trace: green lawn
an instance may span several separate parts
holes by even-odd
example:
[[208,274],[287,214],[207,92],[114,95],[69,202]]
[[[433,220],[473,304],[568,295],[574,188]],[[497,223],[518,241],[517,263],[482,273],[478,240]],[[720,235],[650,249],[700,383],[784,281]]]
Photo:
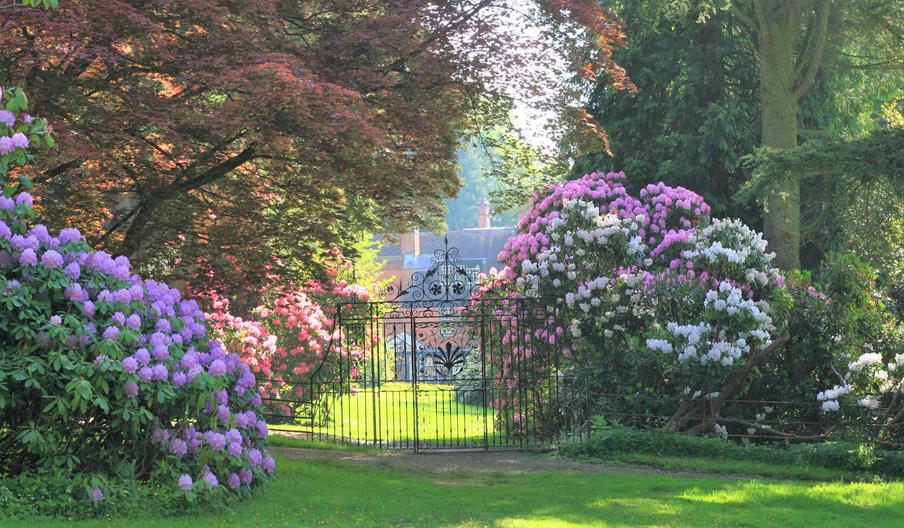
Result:
[[[315,434],[348,439],[354,442],[412,446],[416,437],[419,442],[433,444],[437,447],[483,447],[485,417],[481,406],[464,404],[456,400],[454,386],[424,383],[419,385],[416,398],[412,384],[403,382],[384,383],[378,392],[362,388],[355,394],[345,394],[329,396],[327,401],[334,414],[328,422],[314,429]],[[493,431],[493,410],[489,410],[487,417],[490,421],[488,436],[489,443],[511,443],[511,425],[508,431]],[[308,430],[311,428],[279,425],[273,425],[274,430]],[[379,424],[374,421],[375,410],[379,419]]]
[[[199,516],[70,523],[73,528],[102,527],[171,527],[236,526],[416,527],[431,528],[478,527],[544,528],[630,526],[835,527],[868,526],[872,528],[904,526],[904,484],[837,483],[737,480],[624,473],[432,473],[378,467],[374,465],[279,459],[279,479],[250,500],[235,506],[233,511]],[[61,522],[25,522],[18,525],[32,527],[59,526]],[[16,524],[1,520],[2,527]]]

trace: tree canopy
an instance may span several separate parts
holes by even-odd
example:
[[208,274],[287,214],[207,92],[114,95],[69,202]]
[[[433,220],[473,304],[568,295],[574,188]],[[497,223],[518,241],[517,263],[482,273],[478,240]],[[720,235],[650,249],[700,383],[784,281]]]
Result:
[[[119,0],[73,1],[52,12],[19,5],[5,9],[0,26],[0,75],[9,82],[27,87],[56,128],[60,146],[36,180],[42,214],[55,225],[77,218],[94,246],[129,255],[139,266],[169,278],[217,280],[254,291],[262,281],[297,278],[318,268],[319,255],[335,246],[349,250],[366,229],[401,230],[443,215],[443,199],[456,195],[459,185],[454,162],[459,137],[475,130],[477,116],[487,119],[504,114],[511,99],[489,80],[497,75],[515,76],[549,49],[506,50],[508,2],[488,0],[454,2],[353,0],[232,2],[217,0],[146,2]],[[609,59],[613,47],[620,45],[623,24],[616,17],[586,0],[548,0],[530,4],[545,30],[583,35],[573,43],[593,47],[593,70],[624,84],[624,75]],[[525,90],[538,89],[525,81]]]
[[[760,225],[757,216],[778,214],[768,198],[780,184],[798,188],[797,178],[772,176],[759,201],[737,201],[732,198],[749,176],[751,166],[743,166],[740,161],[760,144],[775,149],[794,148],[799,141],[822,140],[807,147],[837,145],[830,138],[857,138],[888,127],[899,117],[904,91],[900,70],[900,47],[894,45],[904,30],[904,14],[899,2],[859,2],[851,10],[836,2],[784,2],[789,20],[795,21],[792,60],[796,59],[795,84],[782,92],[791,106],[777,112],[772,103],[763,99],[763,52],[761,39],[767,32],[748,3],[702,2],[689,5],[653,0],[638,2],[603,2],[625,20],[630,29],[626,48],[615,51],[614,59],[631,72],[637,92],[617,92],[600,82],[588,96],[587,110],[610,131],[614,156],[586,155],[575,164],[575,174],[593,170],[625,170],[632,174],[631,189],[659,180],[696,189],[710,201],[716,214],[738,216],[753,225]],[[801,196],[802,266],[815,267],[826,251],[837,249],[838,238],[829,231],[812,230],[816,212],[826,204],[810,188]],[[763,111],[782,117],[782,134],[791,131],[792,140],[779,144],[764,135]],[[779,233],[765,229],[773,250],[784,252]],[[769,7],[763,2],[754,2],[757,11]],[[852,218],[834,211],[841,222]],[[797,222],[797,212],[785,216]]]

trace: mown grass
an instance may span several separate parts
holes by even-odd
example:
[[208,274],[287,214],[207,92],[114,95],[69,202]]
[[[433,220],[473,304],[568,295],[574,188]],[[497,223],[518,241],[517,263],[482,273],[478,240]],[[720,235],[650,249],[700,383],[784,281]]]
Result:
[[904,484],[734,480],[645,474],[553,472],[516,474],[491,473],[429,473],[335,462],[279,459],[279,479],[246,502],[235,505],[231,511],[173,518],[146,518],[62,523],[57,520],[33,520],[17,523],[0,519],[0,526],[58,526],[63,524],[76,528],[109,527],[191,527],[224,526],[262,527],[277,526],[470,528],[556,528],[662,526],[685,527],[834,527],[869,526],[873,528],[904,526]]
[[[485,416],[481,406],[466,404],[456,400],[456,389],[450,385],[420,383],[416,396],[411,383],[403,382],[384,383],[378,391],[363,388],[354,394],[337,394],[328,396],[327,404],[334,414],[326,423],[315,426],[313,430],[316,437],[342,438],[362,443],[387,444],[410,446],[416,441],[432,443],[439,447],[475,447],[484,445]],[[496,436],[505,434],[494,430],[492,422],[495,411],[489,410],[486,417],[491,423],[487,430],[491,444]],[[308,427],[273,425],[274,430],[304,431],[312,429]],[[379,418],[375,424],[374,415]]]
[[865,479],[864,475],[854,472],[813,466],[779,465],[766,463],[735,460],[680,456],[666,456],[635,453],[622,453],[601,459],[599,461],[641,466],[673,471],[689,471],[709,473],[755,476],[777,479],[792,479],[818,481],[857,481]]

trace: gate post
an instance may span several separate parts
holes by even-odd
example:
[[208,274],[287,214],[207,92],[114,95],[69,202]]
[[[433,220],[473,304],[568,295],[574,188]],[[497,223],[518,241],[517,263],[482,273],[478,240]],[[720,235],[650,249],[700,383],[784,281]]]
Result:
[[486,328],[485,305],[485,300],[480,298],[480,344],[481,366],[481,381],[482,403],[484,443],[484,450],[488,451],[489,446],[488,431],[488,404],[487,383],[486,360]]
[[413,415],[414,447],[416,453],[420,450],[419,438],[418,403],[418,374],[417,351],[417,336],[415,312],[416,308],[413,302],[410,308],[411,346],[412,368],[412,384],[413,406]]
[[[382,433],[379,412],[382,408],[379,400],[379,396],[377,380],[380,375],[377,354],[375,350],[379,342],[374,340],[374,305],[368,302],[367,325],[364,330],[363,343],[366,349],[370,349],[371,363],[371,392],[372,410],[373,440],[374,444],[382,448]],[[365,389],[367,385],[365,378]],[[366,365],[366,356],[365,358],[365,367]],[[370,330],[369,334],[366,329]]]

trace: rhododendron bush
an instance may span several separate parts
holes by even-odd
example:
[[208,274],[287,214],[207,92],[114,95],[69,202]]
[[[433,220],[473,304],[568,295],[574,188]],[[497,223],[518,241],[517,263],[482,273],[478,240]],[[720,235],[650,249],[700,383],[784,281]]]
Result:
[[[247,494],[250,488],[266,480],[276,467],[266,448],[268,429],[258,410],[262,403],[251,368],[216,339],[209,339],[205,315],[194,301],[184,300],[176,289],[132,273],[128,259],[91,250],[78,230],[70,227],[56,233],[36,222],[31,196],[12,185],[0,197],[0,473],[17,474],[47,469],[91,473],[112,477],[148,480],[181,493],[188,499]],[[20,138],[11,140],[13,149],[3,153],[3,170],[18,170],[32,158],[18,151],[30,146]],[[16,111],[0,110],[0,149],[6,150],[3,131],[29,120],[22,105]],[[117,494],[117,490],[97,488],[85,492],[85,498],[98,502]],[[41,131],[31,131],[37,139]]]
[[250,366],[260,379],[259,390],[264,402],[264,411],[272,422],[295,421],[299,412],[306,417],[311,413],[302,409],[310,399],[306,393],[312,375],[316,372],[323,379],[339,379],[336,371],[342,366],[354,379],[358,368],[358,360],[364,353],[364,344],[355,344],[334,325],[339,307],[344,306],[351,308],[356,303],[366,302],[369,298],[368,289],[332,277],[325,281],[310,280],[302,288],[288,291],[254,310],[250,319],[245,319],[229,314],[229,302],[212,293],[211,299],[214,309],[207,315],[212,327],[224,341],[241,351],[243,361]]
[[882,445],[904,447],[904,326],[893,315],[882,298],[881,288],[877,286],[875,271],[852,254],[828,255],[816,276],[826,293],[817,292],[810,297],[820,303],[821,311],[812,319],[818,326],[812,332],[795,331],[809,338],[808,350],[832,349],[829,362],[831,374],[822,378],[819,388],[808,387],[816,396],[824,421],[835,426],[842,425]]
[[0,198],[0,428],[0,458],[5,472],[58,467],[147,478],[191,492],[214,489],[243,492],[274,470],[274,460],[266,455],[267,426],[257,412],[262,400],[255,390],[256,380],[251,368],[216,340],[208,340],[204,314],[194,301],[182,300],[177,290],[131,273],[128,259],[91,251],[76,229],[68,228],[53,236],[43,225],[29,225],[27,219],[35,216],[29,194],[23,193],[14,198]]
[[549,339],[551,333],[568,337],[569,368],[596,393],[600,412],[622,413],[642,409],[653,415],[670,416],[669,424],[680,429],[711,430],[725,426],[700,417],[719,417],[725,401],[738,395],[755,366],[786,340],[779,323],[787,302],[782,276],[770,264],[773,257],[761,236],[736,220],[710,220],[709,207],[697,193],[660,184],[645,186],[635,198],[623,187],[623,173],[594,174],[547,189],[547,195],[539,196],[519,222],[519,233],[509,240],[499,258],[510,267],[501,274],[523,295],[553,301],[561,308],[546,335],[525,336],[527,357],[530,353],[530,339]]

